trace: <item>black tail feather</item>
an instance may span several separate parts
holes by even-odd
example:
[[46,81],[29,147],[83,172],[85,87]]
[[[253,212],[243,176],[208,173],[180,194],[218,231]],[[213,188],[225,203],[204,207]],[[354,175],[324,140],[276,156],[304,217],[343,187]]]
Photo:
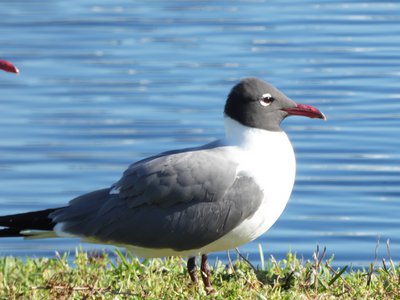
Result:
[[7,228],[0,230],[0,237],[23,236],[20,233],[21,230],[52,230],[55,225],[49,215],[50,214],[60,208],[56,208],[52,209],[49,209],[18,214],[5,216],[0,216],[0,226]]
[[7,237],[21,237],[25,236],[25,235],[21,233],[20,229],[12,228],[7,228],[3,229],[0,229],[0,238]]

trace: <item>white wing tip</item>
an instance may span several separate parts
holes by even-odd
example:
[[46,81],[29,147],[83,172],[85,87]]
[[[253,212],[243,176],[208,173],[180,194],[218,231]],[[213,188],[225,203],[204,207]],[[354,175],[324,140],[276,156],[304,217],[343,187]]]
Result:
[[109,194],[112,195],[114,194],[118,195],[120,192],[120,187],[113,187],[110,192]]

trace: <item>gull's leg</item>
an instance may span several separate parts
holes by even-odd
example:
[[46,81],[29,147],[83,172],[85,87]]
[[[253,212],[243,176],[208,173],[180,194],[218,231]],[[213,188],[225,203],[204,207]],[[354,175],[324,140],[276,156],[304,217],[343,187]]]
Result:
[[192,283],[197,284],[198,280],[197,282],[196,270],[196,266],[195,257],[190,257],[187,262],[187,267],[189,275],[192,281]]
[[205,288],[207,294],[211,294],[217,292],[211,287],[210,276],[211,274],[208,266],[208,262],[207,260],[208,258],[206,254],[203,254],[201,257],[201,274],[202,278]]

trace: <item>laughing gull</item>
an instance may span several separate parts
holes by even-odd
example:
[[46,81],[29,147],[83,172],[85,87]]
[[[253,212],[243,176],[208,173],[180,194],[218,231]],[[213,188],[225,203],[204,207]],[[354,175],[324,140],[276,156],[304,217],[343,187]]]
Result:
[[202,146],[165,152],[134,163],[125,171],[121,179],[110,187],[79,196],[63,207],[0,217],[0,226],[7,227],[0,231],[0,236],[25,236],[31,234],[28,230],[53,231],[58,238],[76,236],[91,242],[108,243],[125,247],[139,257],[153,257],[180,256],[189,257],[187,264],[188,272],[192,281],[197,284],[195,256],[201,256],[201,274],[207,293],[212,292],[210,273],[207,262],[207,253],[231,249],[254,240],[269,229],[282,213],[290,196],[295,178],[295,158],[292,146],[287,136],[280,127],[280,122],[288,116],[295,115],[325,119],[324,114],[314,107],[294,102],[273,86],[257,78],[246,78],[233,87],[228,96],[224,110],[225,136],[221,139]]
[[19,71],[17,67],[16,67],[11,63],[5,60],[1,60],[0,58],[0,70],[2,70],[8,72],[19,74]]

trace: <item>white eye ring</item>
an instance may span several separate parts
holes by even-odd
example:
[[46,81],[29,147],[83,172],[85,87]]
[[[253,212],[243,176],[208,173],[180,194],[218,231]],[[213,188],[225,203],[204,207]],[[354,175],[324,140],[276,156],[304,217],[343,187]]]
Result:
[[266,93],[265,94],[264,93],[259,101],[261,105],[265,107],[270,105],[272,103],[273,99],[271,95],[272,94]]

